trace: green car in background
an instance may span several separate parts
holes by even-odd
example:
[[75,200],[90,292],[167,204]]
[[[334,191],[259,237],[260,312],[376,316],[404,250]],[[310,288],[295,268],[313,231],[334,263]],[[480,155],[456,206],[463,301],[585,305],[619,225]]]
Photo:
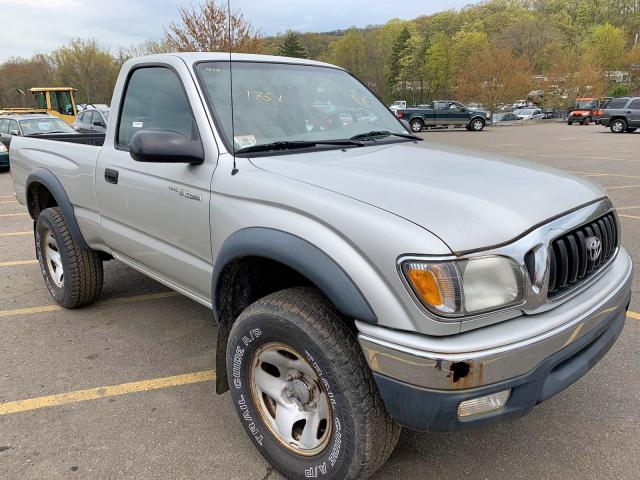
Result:
[[0,143],[0,171],[8,171],[9,169],[9,153],[7,147],[3,144],[5,143]]

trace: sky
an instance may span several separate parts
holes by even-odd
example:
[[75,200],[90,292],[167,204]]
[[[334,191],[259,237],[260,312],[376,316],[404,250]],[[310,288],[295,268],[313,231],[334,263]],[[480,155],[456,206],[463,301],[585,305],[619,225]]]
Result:
[[[197,0],[0,0],[1,23],[0,32],[0,62],[14,56],[28,57],[36,53],[48,53],[74,38],[95,38],[104,46],[114,51],[121,47],[128,47],[139,44],[148,39],[160,39],[163,35],[163,27],[178,19],[178,5],[198,5]],[[265,35],[273,35],[290,29],[304,32],[337,30],[350,27],[384,23],[392,18],[412,19],[418,16],[452,8],[459,8],[479,0],[231,0],[232,9],[239,9],[251,23]]]

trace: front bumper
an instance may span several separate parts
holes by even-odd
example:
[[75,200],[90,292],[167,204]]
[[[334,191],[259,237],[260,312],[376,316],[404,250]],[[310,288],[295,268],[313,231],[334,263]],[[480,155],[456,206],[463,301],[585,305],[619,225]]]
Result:
[[[446,431],[468,428],[500,420],[524,415],[536,405],[565,389],[583,375],[601,359],[615,342],[623,328],[630,300],[632,271],[631,262],[625,250],[621,249],[616,260],[605,274],[584,292],[566,303],[579,302],[580,313],[576,314],[575,306],[563,306],[571,315],[561,325],[552,330],[513,344],[465,353],[433,353],[399,344],[395,344],[374,335],[373,328],[361,329],[359,340],[373,373],[386,406],[392,417],[402,425],[419,430]],[[512,390],[508,402],[502,409],[482,415],[463,419],[458,417],[458,407],[461,402],[508,389]],[[524,321],[536,322],[536,314]],[[493,327],[477,330],[476,336]],[[593,288],[599,291],[599,296],[589,291]],[[594,303],[583,304],[590,297]],[[451,351],[451,342],[446,348]],[[550,315],[553,311],[541,315]]]

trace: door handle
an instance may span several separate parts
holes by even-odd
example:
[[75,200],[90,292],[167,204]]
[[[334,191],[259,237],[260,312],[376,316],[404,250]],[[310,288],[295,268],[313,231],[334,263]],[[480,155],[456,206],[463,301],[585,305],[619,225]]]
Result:
[[114,184],[118,184],[118,171],[110,169],[105,169],[105,178],[106,182]]
[[631,114],[632,113],[631,110],[627,110],[626,112],[627,114]]

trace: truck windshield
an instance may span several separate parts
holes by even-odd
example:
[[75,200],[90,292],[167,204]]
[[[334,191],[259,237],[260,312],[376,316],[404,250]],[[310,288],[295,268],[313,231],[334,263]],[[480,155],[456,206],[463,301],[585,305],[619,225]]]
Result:
[[[384,141],[405,141],[401,138],[393,135],[408,133],[387,108],[366,88],[351,75],[339,69],[316,66],[260,62],[246,62],[234,61],[232,70],[234,111],[232,121],[231,104],[229,62],[207,62],[197,64],[196,70],[199,81],[206,94],[208,103],[226,140],[228,146],[232,146],[234,152],[245,148],[277,143],[294,145],[290,142],[316,142],[346,139],[368,132],[389,132],[389,136],[379,137]],[[327,145],[317,144],[325,149]]]
[[62,120],[57,118],[36,118],[38,119],[22,120],[19,122],[23,135],[45,134],[54,133],[76,133],[75,130]]
[[596,101],[577,101],[576,104],[576,109],[579,110],[590,110],[596,107],[597,103]]

